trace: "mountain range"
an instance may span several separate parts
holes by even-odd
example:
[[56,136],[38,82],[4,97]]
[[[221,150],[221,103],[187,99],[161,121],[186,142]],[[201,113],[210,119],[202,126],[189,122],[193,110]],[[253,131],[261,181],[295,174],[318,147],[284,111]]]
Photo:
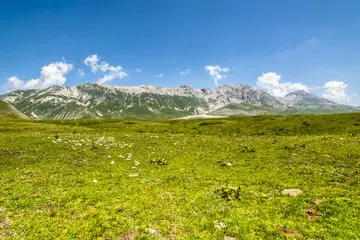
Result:
[[71,87],[53,86],[45,89],[35,90],[17,90],[0,96],[1,99],[11,104],[18,110],[35,119],[66,119],[89,118],[125,118],[158,119],[178,118],[191,115],[201,115],[201,114],[222,116],[241,115],[282,114],[300,114],[305,113],[318,114],[352,112],[360,111],[360,108],[338,104],[302,90],[293,92],[282,98],[277,98],[264,91],[254,89],[247,85],[226,85],[213,89],[208,88],[198,89],[183,85],[179,88],[156,87],[145,85],[134,87],[111,86],[102,84],[83,84]]

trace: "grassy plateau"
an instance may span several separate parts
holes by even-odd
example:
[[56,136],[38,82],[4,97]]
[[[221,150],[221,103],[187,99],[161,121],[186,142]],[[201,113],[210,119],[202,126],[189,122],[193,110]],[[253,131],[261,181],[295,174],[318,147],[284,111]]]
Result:
[[[213,119],[150,121],[105,119],[40,121],[29,121],[6,117],[0,118],[0,239],[216,239],[360,239],[360,190],[359,186],[360,166],[360,113],[351,114],[240,117]],[[303,192],[297,196],[287,196],[281,192],[286,189],[299,189]]]

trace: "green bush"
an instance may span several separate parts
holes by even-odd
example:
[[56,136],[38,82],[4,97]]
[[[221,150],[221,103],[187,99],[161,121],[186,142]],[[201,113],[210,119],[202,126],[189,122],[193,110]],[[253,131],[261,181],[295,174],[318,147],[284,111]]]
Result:
[[241,196],[241,188],[239,187],[234,187],[226,186],[228,187],[223,187],[220,189],[216,191],[221,197],[222,198],[228,201],[236,200],[240,200]]
[[150,162],[152,165],[168,165],[168,162],[163,158],[158,158],[156,159],[151,159]]

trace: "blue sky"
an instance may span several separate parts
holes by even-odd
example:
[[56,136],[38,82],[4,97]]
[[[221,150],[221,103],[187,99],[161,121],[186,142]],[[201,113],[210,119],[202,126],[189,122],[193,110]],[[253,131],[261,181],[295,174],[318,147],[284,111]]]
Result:
[[[360,16],[358,12],[360,1],[354,0],[304,0],[300,1],[278,0],[217,0],[123,0],[107,0],[97,1],[93,0],[33,1],[2,0],[0,4],[0,93],[18,88],[45,87],[55,84],[70,86],[82,83],[99,81],[114,85],[147,85],[177,87],[185,83],[193,87],[214,87],[225,84],[245,84],[268,91],[275,95],[281,96],[293,90],[302,89],[324,96],[338,102],[354,105],[360,105]],[[83,78],[79,74],[79,68],[84,72]]]

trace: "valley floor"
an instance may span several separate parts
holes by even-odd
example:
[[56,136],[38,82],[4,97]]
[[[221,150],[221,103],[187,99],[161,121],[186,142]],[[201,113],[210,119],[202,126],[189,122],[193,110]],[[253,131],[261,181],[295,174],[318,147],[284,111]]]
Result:
[[[360,164],[360,114],[243,117],[236,118],[157,121],[103,120],[29,121],[10,119],[0,121],[0,239],[259,239],[360,239],[360,190],[359,186]],[[302,194],[294,197],[283,195],[282,190],[294,188],[302,190]],[[232,191],[237,188],[239,196]]]

